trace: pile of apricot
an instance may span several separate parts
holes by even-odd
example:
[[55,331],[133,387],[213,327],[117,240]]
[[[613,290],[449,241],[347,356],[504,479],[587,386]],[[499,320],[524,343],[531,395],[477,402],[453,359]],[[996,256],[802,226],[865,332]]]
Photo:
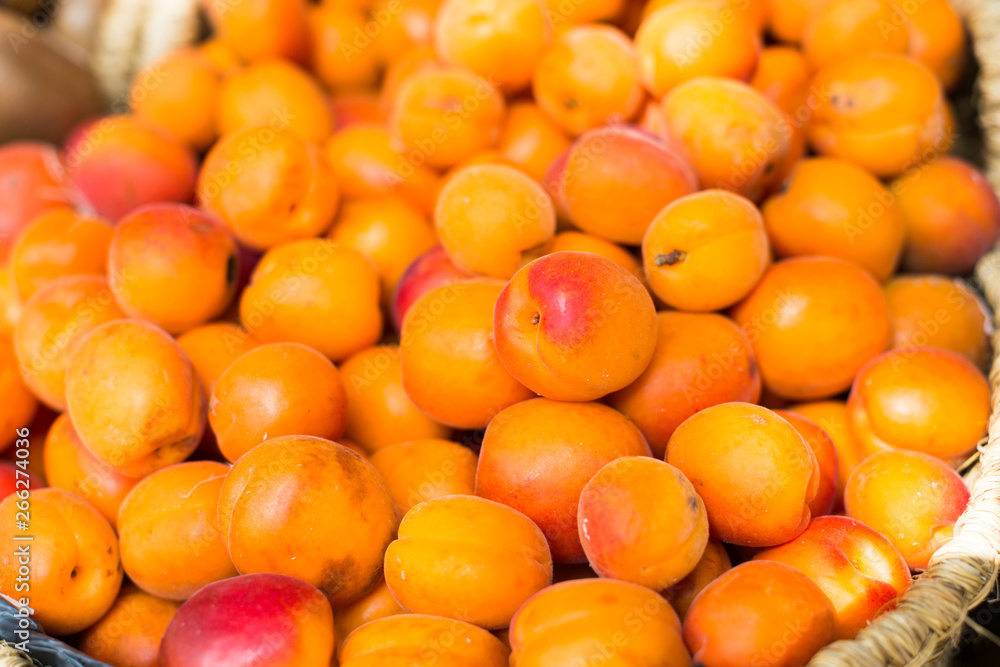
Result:
[[948,154],[955,130],[950,100],[966,59],[964,26],[944,0],[250,0],[205,4],[215,36],[149,65],[134,81],[129,113],[93,119],[58,146],[24,142],[0,147],[0,507],[0,591],[31,611],[43,629],[113,667],[378,667],[798,666],[833,640],[851,638],[897,601],[951,535],[971,493],[959,474],[986,432],[991,315],[964,277],[1000,237],[1000,202],[978,169]]

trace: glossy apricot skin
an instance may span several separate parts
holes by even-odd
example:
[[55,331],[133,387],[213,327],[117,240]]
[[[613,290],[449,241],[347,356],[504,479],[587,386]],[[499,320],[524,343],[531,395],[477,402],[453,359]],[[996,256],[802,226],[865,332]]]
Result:
[[438,615],[465,621],[492,630],[507,627],[518,608],[530,597],[552,582],[552,559],[543,533],[527,516],[504,505],[474,496],[453,495],[426,501],[413,507],[400,522],[398,538],[390,544],[385,554],[385,579],[393,596],[404,609],[413,613]]
[[906,6],[907,28],[909,35],[908,53],[930,69],[941,82],[946,91],[953,89],[959,81],[967,63],[969,55],[967,51],[967,36],[961,17],[947,0],[927,0],[914,6]]
[[400,341],[403,387],[412,401],[435,421],[457,428],[484,428],[493,416],[506,407],[533,397],[533,393],[514,378],[499,360],[494,341],[494,306],[503,289],[502,281],[482,279],[442,286],[426,292],[412,305],[403,322]]
[[971,272],[979,258],[993,247],[1000,235],[1000,201],[982,173],[971,165],[956,158],[944,157],[900,177],[889,186],[894,194],[906,228],[907,243],[903,256],[903,267],[910,271],[943,273],[953,275],[963,275]]
[[[254,337],[263,342],[297,342],[314,348],[336,362],[375,343],[381,337],[383,321],[379,305],[380,283],[377,269],[369,259],[357,251],[324,239],[307,239],[278,246],[267,252],[256,267],[240,301],[240,318],[245,327]],[[351,290],[344,290],[343,285],[351,285]]]
[[[696,664],[735,667],[755,663],[778,667],[803,665],[820,649],[834,638],[835,613],[833,605],[820,588],[804,574],[785,564],[766,561],[749,561],[729,570],[707,586],[692,604],[684,621],[684,638]],[[789,627],[796,628],[795,632],[788,632]]]
[[0,197],[5,203],[0,215],[0,260],[6,259],[15,238],[22,229],[38,216],[54,209],[63,209],[72,205],[73,199],[65,170],[55,146],[43,142],[19,141],[8,143],[0,148]]
[[781,168],[792,148],[793,130],[784,112],[766,96],[743,82],[708,76],[689,80],[675,88],[661,100],[669,136],[680,145],[682,152],[694,168],[702,187],[726,189],[758,202],[781,178]]
[[[219,528],[236,568],[243,574],[269,572],[294,576],[320,588],[335,609],[358,599],[377,583],[381,573],[383,552],[395,535],[398,520],[392,499],[376,469],[361,456],[337,443],[309,436],[289,436],[266,440],[238,460],[225,480],[219,500]],[[353,535],[350,541],[343,540],[343,535]]]
[[331,606],[320,591],[300,579],[280,574],[250,574],[215,582],[202,588],[180,608],[164,634],[159,653],[159,667],[206,667],[223,664],[241,667],[264,665],[268,667],[328,667],[334,655],[335,643]]
[[834,395],[848,388],[862,365],[888,347],[891,333],[888,307],[879,285],[867,272],[842,260],[824,257],[808,257],[783,260],[772,265],[748,297],[730,311],[732,318],[743,327],[751,341],[765,386],[778,395],[789,399],[812,400]]
[[110,524],[113,528],[117,529],[118,510],[123,500],[139,480],[121,473],[96,457],[81,442],[71,421],[65,413],[57,417],[49,429],[45,439],[43,458],[46,479],[49,486],[66,490],[89,502]]
[[236,6],[220,5],[204,0],[203,4],[211,22],[222,42],[236,53],[241,61],[251,63],[273,58],[286,58],[298,62],[304,62],[306,58],[307,39],[306,4],[304,0],[250,0]]
[[944,348],[963,355],[981,369],[986,368],[990,355],[989,340],[993,327],[986,305],[978,295],[962,280],[939,275],[927,274],[894,277],[883,286],[892,321],[892,348],[909,349],[925,346]]
[[484,667],[507,667],[509,651],[500,640],[482,628],[460,620],[431,615],[406,613],[395,615],[368,623],[354,631],[343,644],[340,655],[340,667],[402,667],[417,663],[432,654],[436,665],[443,667],[461,667],[466,664]]
[[20,298],[26,301],[44,285],[60,277],[71,275],[104,275],[107,270],[107,255],[113,232],[112,227],[104,220],[76,212],[71,209],[56,209],[34,217],[18,236],[11,251],[10,270]]
[[970,454],[985,432],[990,410],[990,391],[986,378],[974,364],[955,352],[932,347],[921,347],[908,350],[890,350],[874,358],[859,371],[847,402],[848,416],[852,430],[866,455],[882,450],[896,448],[918,451],[956,464]]
[[382,476],[401,516],[414,506],[425,501],[449,495],[473,495],[475,491],[477,458],[476,454],[468,448],[454,442],[437,438],[423,438],[402,442],[380,449],[372,454],[371,462]]
[[215,384],[231,364],[246,353],[260,345],[258,341],[239,325],[226,322],[212,322],[189,330],[177,337],[178,344],[189,358],[205,389],[206,395],[210,397]]
[[714,538],[710,538],[701,557],[693,570],[685,577],[665,590],[661,591],[661,595],[670,603],[682,621],[685,617],[691,605],[701,591],[709,584],[732,567],[732,563],[724,545]]
[[610,260],[589,253],[561,252],[543,256],[523,267],[511,280],[497,299],[494,317],[494,335],[500,360],[511,374],[535,392],[554,400],[586,401],[594,400],[628,385],[642,373],[652,357],[655,344],[656,314],[650,295],[637,278]]
[[970,493],[962,478],[948,465],[939,459],[919,452],[899,450],[880,452],[869,456],[854,470],[845,487],[844,498],[847,515],[880,532],[899,550],[911,570],[924,570],[936,550],[952,538],[954,524],[968,504]]
[[66,380],[66,398],[68,412],[84,445],[99,458],[127,475],[140,477],[168,465],[184,460],[197,446],[205,426],[205,395],[194,369],[178,345],[166,332],[146,322],[126,319],[108,322],[93,330],[77,344],[68,361]]
[[201,206],[221,218],[241,243],[255,250],[263,251],[284,243],[316,236],[326,231],[333,221],[339,201],[337,182],[331,167],[326,164],[317,148],[285,129],[263,127],[248,129],[222,137],[207,155],[199,175],[198,194]]
[[218,504],[220,491],[230,466],[210,461],[196,461],[177,464],[154,472],[136,485],[125,498],[119,510],[118,528],[123,568],[131,580],[146,592],[167,599],[184,600],[209,583],[238,574],[218,530]]
[[[931,72],[911,58],[899,55],[874,54],[855,56],[830,63],[816,74],[810,88],[820,92],[806,126],[807,137],[812,148],[821,155],[847,159],[880,177],[891,177],[947,151],[953,140],[946,104],[940,85]],[[869,94],[873,85],[882,92],[878,95]]]
[[[30,490],[30,504],[13,494],[0,501],[0,515],[4,520],[0,533],[4,551],[0,558],[0,592],[33,609],[33,617],[48,633],[58,636],[73,634],[97,622],[113,604],[122,582],[122,572],[116,535],[106,519],[86,501],[63,489],[43,488]],[[16,527],[16,519],[23,519],[25,511],[30,511],[30,528],[21,530]],[[31,535],[30,550],[23,550],[24,542],[15,538]],[[26,565],[30,565],[26,583],[18,570]],[[15,582],[18,576],[22,577],[22,586],[19,591]],[[21,509],[31,504],[29,510]]]
[[781,192],[769,198],[762,207],[765,227],[778,258],[801,256],[822,255],[840,258],[864,268],[881,282],[887,279],[895,270],[903,249],[905,232],[904,221],[891,191],[866,170],[842,159],[818,157],[801,160],[788,177]]
[[520,667],[538,667],[557,664],[583,664],[597,656],[607,660],[607,664],[636,665],[673,665],[688,667],[692,662],[680,636],[681,625],[675,612],[661,596],[645,587],[623,581],[602,578],[561,582],[549,587],[532,597],[519,609],[510,626],[511,664]]
[[402,609],[392,596],[383,578],[379,584],[357,601],[336,610],[334,614],[334,621],[335,635],[338,645],[338,656],[346,638],[356,629],[366,624],[379,619],[404,613]]
[[817,70],[831,63],[862,54],[906,54],[909,44],[909,32],[905,27],[905,14],[898,5],[891,0],[829,0],[812,12],[805,26],[803,36],[803,51],[813,69]]
[[624,456],[650,456],[650,450],[639,430],[624,416],[609,407],[596,403],[559,402],[544,398],[535,398],[509,407],[497,414],[487,427],[480,452],[475,481],[476,495],[504,504],[524,513],[538,525],[546,536],[554,561],[558,563],[585,563],[586,557],[578,531],[577,514],[581,490],[604,465]]
[[681,197],[694,193],[699,185],[693,169],[686,159],[660,138],[629,126],[607,126],[589,130],[579,137],[565,156],[565,166],[559,173],[551,173],[547,179],[554,179],[560,205],[569,219],[580,229],[611,241],[631,245],[639,245],[648,226],[661,209]]
[[[379,74],[380,64],[378,50],[359,40],[358,34],[363,36],[369,20],[362,7],[340,6],[336,3],[327,3],[317,7],[311,6],[307,14],[311,56],[311,68],[319,79],[331,90],[352,90],[369,88],[375,84]],[[358,48],[359,42],[365,48]]]
[[544,254],[551,254],[557,252],[587,252],[601,256],[617,264],[630,273],[642,279],[643,275],[640,264],[630,252],[621,246],[595,235],[573,231],[566,231],[558,233],[546,246]]
[[197,174],[195,158],[190,150],[157,126],[135,116],[107,116],[88,123],[73,133],[67,141],[64,158],[71,184],[99,215],[114,222],[141,205],[160,202],[188,203],[193,198]]
[[83,632],[79,639],[79,649],[88,656],[112,666],[158,667],[158,652],[163,635],[180,605],[178,602],[155,597],[133,586],[123,586],[113,605],[102,618]]
[[496,146],[505,157],[537,181],[542,181],[550,163],[570,145],[570,140],[558,124],[553,121],[536,103],[525,101],[510,103]]
[[838,484],[843,485],[840,479],[837,450],[831,436],[814,421],[796,412],[789,410],[775,410],[776,414],[791,424],[811,448],[819,467],[819,482],[816,494],[810,504],[811,516],[814,518],[832,513],[837,496]]
[[712,536],[729,543],[747,546],[772,546],[793,539],[805,529],[811,518],[810,504],[818,490],[820,476],[818,462],[809,445],[789,423],[770,410],[747,403],[728,403],[707,408],[688,419],[675,430],[667,446],[665,461],[679,469],[693,485],[706,506]]
[[765,47],[761,51],[757,67],[749,81],[750,85],[762,93],[793,119],[798,117],[807,101],[809,92],[809,85],[813,73],[801,50],[792,47],[778,45]]
[[533,96],[539,107],[553,118],[566,133],[575,137],[590,129],[612,122],[628,122],[638,114],[644,98],[636,50],[631,40],[616,27],[597,25],[577,25],[568,29],[546,49],[536,64],[532,85]]

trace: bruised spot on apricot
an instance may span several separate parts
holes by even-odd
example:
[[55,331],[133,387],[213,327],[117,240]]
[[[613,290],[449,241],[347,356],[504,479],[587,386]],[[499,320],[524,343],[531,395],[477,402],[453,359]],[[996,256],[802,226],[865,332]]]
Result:
[[685,260],[687,256],[687,253],[681,250],[676,249],[667,254],[660,254],[655,257],[654,263],[657,267],[668,266],[672,266]]

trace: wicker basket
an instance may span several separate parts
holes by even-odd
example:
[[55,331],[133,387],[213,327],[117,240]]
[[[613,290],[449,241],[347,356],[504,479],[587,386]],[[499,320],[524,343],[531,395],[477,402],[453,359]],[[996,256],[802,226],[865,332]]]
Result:
[[[989,377],[992,405],[988,439],[979,447],[979,461],[965,476],[973,491],[970,504],[955,526],[955,538],[936,552],[928,569],[917,578],[896,609],[879,617],[853,640],[835,642],[813,657],[809,667],[880,667],[884,665],[942,665],[955,650],[965,623],[977,627],[967,618],[969,610],[987,598],[994,586],[1000,566],[1000,355],[995,355]],[[131,79],[141,66],[195,40],[200,26],[199,0],[111,0],[109,12],[102,23],[94,66],[104,90],[115,107],[126,102]],[[1000,0],[951,0],[966,21],[980,69],[978,84],[979,118],[984,137],[983,148],[988,177],[994,188],[1000,191]],[[1000,313],[1000,246],[980,261],[974,278],[994,313]],[[1000,350],[1000,319],[992,343],[994,350]]]

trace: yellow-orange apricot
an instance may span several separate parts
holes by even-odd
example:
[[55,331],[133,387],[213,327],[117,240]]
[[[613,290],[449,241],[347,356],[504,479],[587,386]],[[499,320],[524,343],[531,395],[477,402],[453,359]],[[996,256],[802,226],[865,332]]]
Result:
[[252,63],[266,59],[283,57],[299,62],[305,62],[308,47],[306,13],[307,3],[303,0],[245,0],[233,6],[207,2],[202,3],[221,39],[241,60]]
[[801,42],[809,19],[813,11],[817,11],[833,0],[766,0],[768,6],[766,11],[768,31],[780,42],[797,45]]
[[830,514],[837,499],[837,487],[844,484],[839,478],[837,451],[832,438],[825,430],[812,420],[796,412],[785,410],[775,410],[775,413],[790,423],[810,447],[817,460],[819,473],[819,483],[816,495],[810,503],[810,510],[813,518]]
[[335,637],[338,643],[338,654],[346,639],[357,629],[363,625],[379,619],[404,613],[402,609],[392,596],[383,578],[379,584],[357,601],[336,610],[334,614]]
[[541,181],[553,160],[570,146],[570,141],[563,131],[539,106],[532,102],[522,101],[510,105],[506,114],[497,144],[498,149],[506,159],[512,162],[537,181]]
[[471,495],[475,492],[477,455],[468,448],[450,441],[436,438],[426,438],[401,442],[378,450],[371,457],[371,462],[383,477],[400,513],[404,514],[421,502],[449,495]]
[[381,66],[378,50],[370,43],[371,39],[365,31],[369,28],[369,22],[361,8],[340,6],[336,3],[324,3],[310,7],[308,12],[309,38],[313,70],[318,78],[331,90],[353,90],[366,88],[375,85]]
[[159,667],[158,653],[162,637],[180,605],[175,601],[158,598],[129,585],[123,587],[113,605],[103,617],[81,634],[78,646],[83,653],[114,667],[124,666],[135,667]]
[[665,590],[661,593],[670,603],[682,621],[685,617],[691,605],[701,591],[709,584],[732,567],[731,561],[724,545],[714,538],[710,538],[700,559],[693,570],[685,577]]
[[189,358],[205,389],[207,397],[211,395],[215,384],[229,366],[245,353],[259,346],[260,342],[237,324],[226,322],[216,322],[193,328],[177,337],[178,344]]
[[393,667],[416,663],[433,654],[436,664],[446,667],[474,664],[478,667],[507,667],[509,651],[503,643],[487,631],[461,620],[429,615],[408,613],[375,620],[355,630],[342,645],[340,656],[340,667],[363,667],[378,665]]
[[757,67],[748,83],[773,101],[778,107],[792,118],[797,119],[802,112],[807,102],[812,71],[802,52],[796,48],[785,46],[770,46],[762,49]]
[[558,252],[587,252],[601,256],[617,264],[630,273],[642,279],[644,276],[639,262],[629,251],[619,245],[595,235],[574,231],[565,231],[555,235],[550,242],[546,244],[544,254],[550,254]]
[[441,4],[441,0],[405,0],[399,3],[392,0],[374,0],[369,11],[382,28],[373,39],[373,45],[382,61],[390,66],[403,60],[413,51],[425,49],[433,53],[431,46],[435,16]]
[[962,19],[948,0],[923,0],[918,3],[897,3],[906,17],[906,28],[909,33],[909,44],[908,53],[922,63],[936,75],[946,90],[951,90],[958,82],[968,59],[967,46],[967,37]]
[[906,54],[909,42],[909,32],[903,27],[904,13],[892,0],[829,0],[812,12],[805,26],[803,36],[803,51],[813,69],[819,69],[828,64],[854,56],[875,53]]
[[836,452],[837,465],[836,488],[834,496],[834,509],[838,510],[843,508],[843,491],[849,476],[864,457],[861,445],[851,428],[845,401],[839,400],[827,400],[789,405],[786,410],[809,419],[822,429],[830,437]]

